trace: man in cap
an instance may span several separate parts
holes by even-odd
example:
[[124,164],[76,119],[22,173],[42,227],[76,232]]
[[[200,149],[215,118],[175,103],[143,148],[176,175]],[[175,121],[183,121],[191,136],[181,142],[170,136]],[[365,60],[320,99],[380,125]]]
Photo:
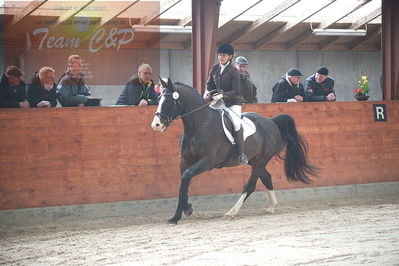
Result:
[[329,72],[327,68],[323,66],[318,69],[315,74],[308,77],[305,82],[305,87],[306,101],[315,102],[324,101],[328,101],[332,102],[336,100],[336,97],[334,89],[334,79],[328,76]]
[[285,75],[281,77],[279,81],[273,86],[272,90],[273,92],[271,101],[272,103],[281,102],[303,102],[305,95],[303,85],[300,81],[302,74],[299,70],[295,68],[291,68]]
[[5,72],[2,77],[0,83],[0,108],[29,108],[29,103],[27,102],[26,89],[26,85],[24,81],[23,81],[21,77],[23,74],[21,70],[17,67],[12,65],[7,67]]
[[240,92],[242,97],[244,101],[244,103],[258,103],[257,94],[257,89],[255,85],[253,83],[248,72],[247,73],[246,68],[248,64],[248,60],[243,56],[240,56],[236,58],[235,62],[235,66],[239,72],[240,74]]

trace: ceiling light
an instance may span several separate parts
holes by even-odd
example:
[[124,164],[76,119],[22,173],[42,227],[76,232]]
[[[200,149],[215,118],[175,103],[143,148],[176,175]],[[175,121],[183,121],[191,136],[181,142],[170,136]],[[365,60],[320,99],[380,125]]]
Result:
[[312,31],[313,35],[318,36],[365,36],[367,32],[366,30],[362,29],[355,30],[351,29],[313,29]]
[[191,34],[192,32],[192,27],[187,26],[187,27],[168,25],[149,25],[145,26],[139,25],[135,25],[131,27],[134,32],[157,33],[167,33],[186,34]]

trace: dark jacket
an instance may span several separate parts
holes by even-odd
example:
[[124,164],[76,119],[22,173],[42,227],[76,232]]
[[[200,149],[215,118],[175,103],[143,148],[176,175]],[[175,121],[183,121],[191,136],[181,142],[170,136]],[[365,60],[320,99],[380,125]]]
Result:
[[323,101],[327,101],[327,97],[326,96],[332,92],[335,96],[334,85],[334,79],[327,77],[327,78],[324,82],[320,84],[316,82],[315,77],[316,74],[313,74],[313,75],[307,78],[305,82],[306,101],[314,102]]
[[272,103],[279,102],[285,102],[289,99],[295,98],[296,95],[302,96],[305,102],[305,95],[303,86],[302,82],[297,85],[299,86],[293,85],[287,81],[286,76],[282,76],[280,80],[273,86],[272,90],[273,92],[271,101]]
[[80,104],[84,104],[87,100],[87,96],[91,96],[90,91],[83,78],[83,74],[79,74],[77,77],[73,77],[70,72],[66,72],[60,81],[58,87],[57,92],[57,96],[59,101],[62,106],[77,106]]
[[244,74],[240,74],[240,92],[244,103],[258,103],[257,94],[257,89],[255,85],[253,83],[248,72],[246,70]]
[[19,102],[23,102],[27,100],[26,91],[26,86],[25,82],[21,80],[21,84],[17,86],[9,86],[7,78],[4,73],[3,75],[0,82],[0,108],[18,108],[20,107]]
[[37,107],[37,104],[42,101],[48,101],[51,103],[51,107],[55,107],[57,104],[56,89],[56,85],[54,82],[53,87],[50,91],[46,90],[42,85],[41,86],[40,79],[37,72],[35,74],[32,80],[28,83],[27,88],[27,94],[28,100],[30,104],[30,107]]
[[242,101],[240,91],[240,75],[238,71],[234,66],[231,61],[224,70],[222,74],[220,74],[221,67],[220,64],[217,64],[212,67],[207,81],[206,88],[209,91],[217,90],[223,93],[223,99],[227,108],[233,105],[242,105]]
[[152,79],[146,85],[142,84],[137,76],[132,76],[122,91],[115,105],[138,105],[142,99],[146,100],[149,105],[158,105],[158,96],[154,89],[154,83]]

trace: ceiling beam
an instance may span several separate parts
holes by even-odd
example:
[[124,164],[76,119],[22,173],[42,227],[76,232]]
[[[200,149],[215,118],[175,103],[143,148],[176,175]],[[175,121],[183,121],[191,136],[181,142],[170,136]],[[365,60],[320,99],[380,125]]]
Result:
[[7,28],[16,24],[26,17],[33,13],[36,10],[48,1],[49,0],[33,0],[35,1],[30,1],[30,3],[19,12],[14,15],[14,16],[5,27],[6,28]]
[[361,38],[358,38],[352,42],[348,44],[348,49],[351,50],[355,48],[366,41],[376,36],[376,35],[380,35],[382,32],[382,27],[380,26],[377,27],[371,30],[368,30],[367,35]]
[[[362,6],[371,1],[367,0],[360,3],[358,2],[354,2],[347,5],[334,12],[336,15],[316,23],[318,29],[323,29],[327,28],[355,11]],[[303,42],[308,38],[312,36],[312,31],[311,30],[303,32],[300,37],[293,40],[287,44],[287,48],[290,49],[301,44]]]
[[192,21],[192,16],[190,15],[188,16],[187,16],[181,19],[180,20],[178,24],[178,26],[182,26],[184,27],[189,25]]
[[260,18],[254,21],[249,25],[241,30],[238,31],[234,33],[220,41],[222,43],[232,43],[237,41],[243,37],[250,32],[265,24],[266,23],[283,12],[287,9],[300,1],[301,0],[286,0],[280,4],[276,7],[265,14]]
[[295,20],[286,23],[286,24],[272,32],[268,34],[259,40],[255,42],[254,47],[254,49],[258,49],[260,48],[282,34],[292,31],[294,28],[296,26],[305,20],[317,13],[331,4],[337,0],[329,0],[331,1],[327,4],[322,3],[318,2],[318,6],[315,2],[314,7],[316,8],[310,12],[310,13],[298,18]]
[[[234,12],[230,12],[226,15],[222,16],[220,16],[218,28],[221,28],[222,26],[235,19],[258,4],[264,0],[255,0],[249,1],[251,0],[247,0],[245,1],[239,1],[239,3],[244,4],[246,5],[244,7],[240,6],[241,7],[234,8]],[[220,7],[223,7],[223,3],[222,1],[222,6]]]
[[351,24],[350,29],[357,29],[365,24],[366,24],[381,15],[382,12],[381,7],[379,7],[372,11],[368,14],[360,18],[353,23]]
[[153,20],[159,17],[164,13],[183,0],[169,0],[167,1],[163,1],[161,2],[159,12],[158,10],[154,10],[152,13],[147,16],[144,16],[142,19],[141,23],[142,25],[146,25],[150,24]]
[[363,1],[359,3],[358,1],[348,4],[339,9],[333,11],[335,15],[334,15],[324,20],[320,21],[320,24],[319,29],[325,29],[347,16],[366,4],[372,0],[363,0]]

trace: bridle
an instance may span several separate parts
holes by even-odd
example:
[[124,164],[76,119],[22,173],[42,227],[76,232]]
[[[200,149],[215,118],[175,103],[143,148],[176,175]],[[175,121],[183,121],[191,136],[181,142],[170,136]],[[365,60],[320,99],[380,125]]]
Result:
[[199,107],[184,114],[180,115],[178,115],[174,118],[173,119],[176,109],[177,105],[180,105],[181,109],[183,106],[179,100],[180,99],[176,99],[173,97],[173,93],[165,93],[160,96],[172,96],[173,102],[173,109],[170,116],[161,112],[156,112],[155,115],[161,119],[164,118],[166,121],[166,126],[168,126],[175,120],[182,118],[191,114],[202,109],[207,106],[209,106],[209,103],[204,104]]

